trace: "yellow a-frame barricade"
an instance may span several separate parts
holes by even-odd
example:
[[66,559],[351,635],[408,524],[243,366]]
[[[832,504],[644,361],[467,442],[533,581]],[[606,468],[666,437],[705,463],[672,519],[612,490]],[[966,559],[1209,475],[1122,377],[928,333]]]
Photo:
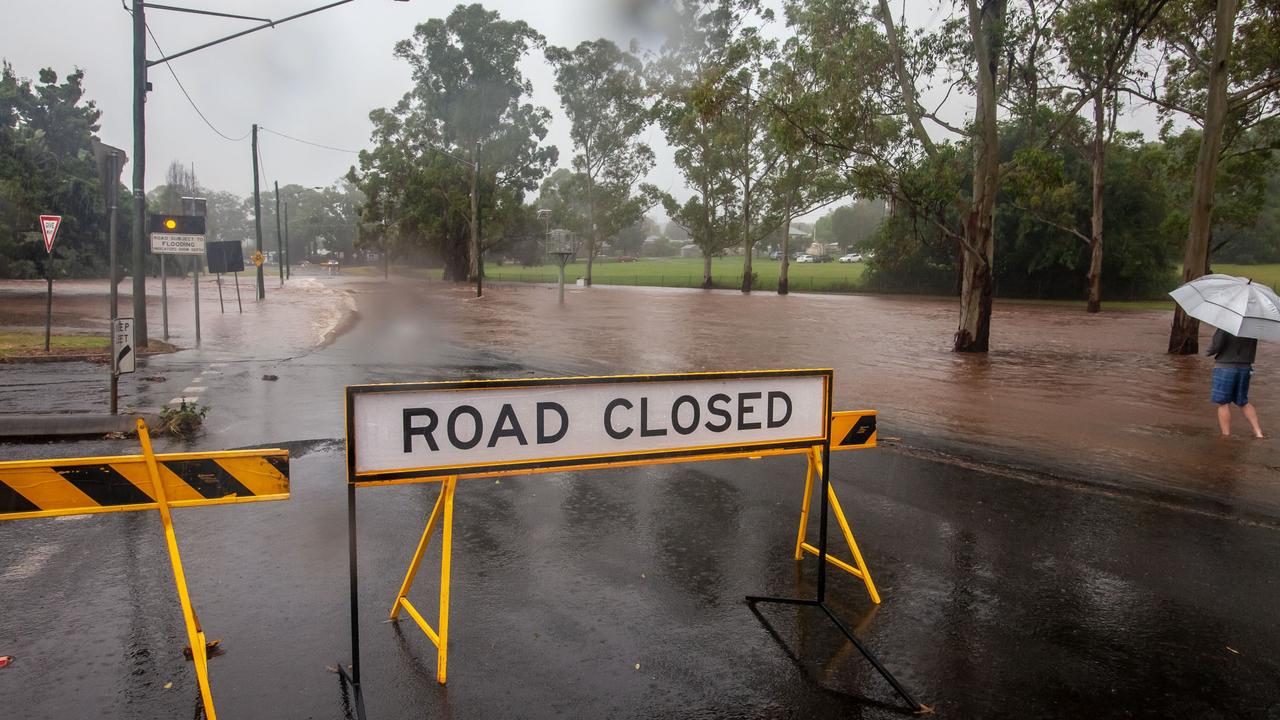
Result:
[[[437,682],[446,685],[454,494],[458,480],[493,476],[493,474],[454,475],[443,478],[441,491],[431,512],[389,613],[390,621],[398,621],[402,610],[411,617],[437,649]],[[408,598],[431,538],[438,528],[441,535],[441,560],[439,590],[438,630],[432,627]],[[822,446],[759,452],[746,456],[753,458],[776,455],[806,454],[807,466],[794,558],[800,562],[806,552],[816,556],[823,555],[819,549],[806,540],[815,479],[822,476]],[[876,410],[832,412],[832,450],[849,450],[876,447]],[[824,555],[829,564],[846,572],[862,581],[873,603],[880,604],[881,599],[833,487],[828,485],[828,496],[835,518],[852,553],[852,564],[828,553]]]
[[211,693],[208,668],[209,650],[217,646],[220,641],[208,641],[191,601],[171,515],[171,508],[289,499],[288,451],[280,449],[162,454],[155,455],[145,422],[139,418],[136,426],[143,455],[0,462],[0,521],[122,511],[159,510],[194,665],[204,714],[208,720],[217,720]]

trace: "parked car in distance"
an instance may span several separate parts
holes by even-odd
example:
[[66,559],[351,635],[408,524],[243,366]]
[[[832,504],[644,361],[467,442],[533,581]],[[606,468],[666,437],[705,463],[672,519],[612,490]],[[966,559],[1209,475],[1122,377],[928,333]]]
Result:
[[842,263],[854,263],[861,262],[863,258],[862,254],[856,253],[850,253],[840,257],[838,261]]
[[811,256],[813,262],[822,263],[832,262],[833,259],[831,255],[827,254],[828,255],[821,255]]
[[769,258],[776,261],[782,259],[782,254],[780,250],[775,250],[770,253]]
[[796,256],[795,261],[797,263],[813,263],[817,262],[814,256],[806,255],[808,254],[801,253]]
[[619,257],[618,262],[637,262],[637,258],[633,256],[625,255]]

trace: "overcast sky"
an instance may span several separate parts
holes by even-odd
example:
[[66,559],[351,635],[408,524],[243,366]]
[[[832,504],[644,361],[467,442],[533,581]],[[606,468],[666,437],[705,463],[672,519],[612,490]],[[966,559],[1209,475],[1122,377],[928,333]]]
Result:
[[[247,195],[252,191],[251,149],[247,134],[252,123],[290,136],[354,151],[369,146],[369,110],[394,104],[410,87],[408,67],[392,56],[393,43],[410,36],[416,23],[447,15],[457,2],[437,0],[357,0],[351,3],[173,60],[172,69],[211,125],[238,142],[222,139],[201,120],[164,65],[152,67],[147,108],[147,188],[163,182],[165,169],[173,159],[194,165],[201,186]],[[100,137],[132,155],[131,70],[132,46],[131,17],[117,0],[43,0],[11,4],[6,10],[6,28],[0,32],[0,52],[21,77],[35,77],[40,68],[50,66],[62,75],[77,67],[85,69],[87,94],[103,110]],[[545,36],[549,44],[569,46],[604,36],[623,46],[642,30],[626,10],[647,0],[487,0],[483,4],[508,19],[523,19]],[[314,186],[334,183],[355,161],[355,154],[313,147],[263,132],[260,142],[265,180]],[[253,23],[149,9],[147,22],[163,50],[170,54],[247,27]],[[533,101],[554,111],[548,142],[559,147],[562,166],[573,156],[568,127],[553,86],[554,75],[539,51],[526,57],[521,68],[534,85]],[[166,4],[277,18],[324,4],[322,0],[166,0]],[[659,128],[652,126],[646,133],[659,161],[647,180],[680,196],[688,196]],[[912,0],[907,15],[913,25],[931,25],[939,18],[938,3]],[[959,98],[948,115],[964,117],[968,103]],[[149,43],[148,57],[160,57],[155,45]]]

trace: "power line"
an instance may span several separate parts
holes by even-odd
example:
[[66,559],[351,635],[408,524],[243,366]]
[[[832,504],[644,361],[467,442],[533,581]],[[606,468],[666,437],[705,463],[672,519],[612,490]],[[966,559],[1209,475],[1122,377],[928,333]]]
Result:
[[[165,61],[164,65],[168,69],[179,88],[197,114],[211,130],[224,139],[233,142],[241,142],[249,136],[249,132],[238,138],[233,138],[225,134],[212,124],[200,109],[185,88],[176,74],[169,61]],[[157,50],[163,58],[166,54],[159,45],[157,39],[147,24],[146,30]]]
[[300,143],[334,151],[352,154],[359,154],[360,151],[336,147],[324,144],[302,139],[269,129],[260,125],[258,130]]

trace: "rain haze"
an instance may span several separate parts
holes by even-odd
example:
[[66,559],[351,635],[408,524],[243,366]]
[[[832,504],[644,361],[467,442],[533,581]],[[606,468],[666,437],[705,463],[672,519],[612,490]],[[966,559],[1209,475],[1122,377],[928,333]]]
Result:
[[[19,718],[322,718],[834,720],[1158,718],[1280,720],[1280,360],[1280,60],[1274,0],[579,0],[464,4],[411,0],[40,0],[0,10],[0,715]],[[152,61],[250,30],[149,69],[144,194],[131,194],[131,166],[114,182],[112,145],[133,156],[134,33]],[[406,62],[392,52],[423,26]],[[146,33],[125,7],[145,8]],[[530,49],[524,25],[549,46]]]

